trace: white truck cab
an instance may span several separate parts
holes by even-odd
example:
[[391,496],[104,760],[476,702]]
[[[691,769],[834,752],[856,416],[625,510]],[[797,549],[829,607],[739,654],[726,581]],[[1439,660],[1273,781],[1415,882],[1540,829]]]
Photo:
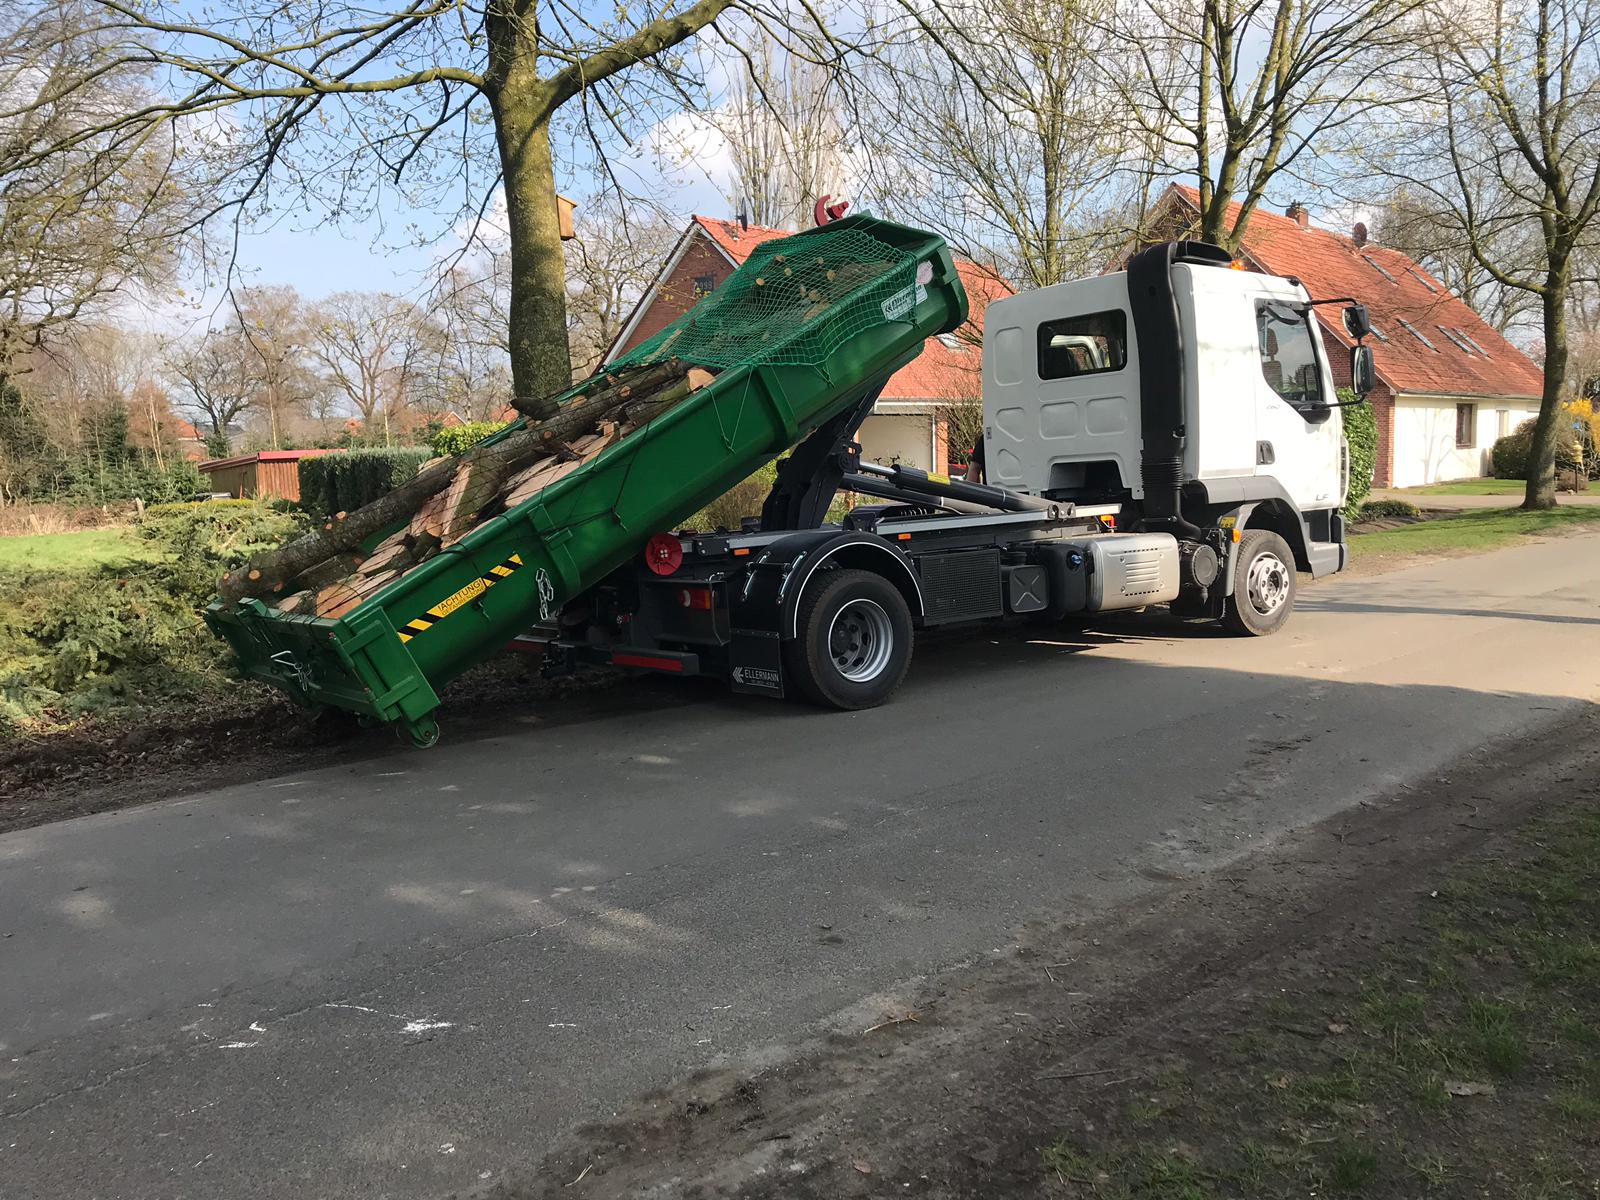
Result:
[[[1226,252],[1203,243],[1175,241],[1136,254],[1125,271],[1025,292],[988,306],[983,361],[986,479],[991,483],[1058,502],[1124,504],[1119,530],[1170,534],[1181,542],[1200,542],[1219,527],[1240,543],[1251,530],[1269,532],[1283,543],[1266,547],[1284,567],[1320,576],[1343,568],[1347,556],[1340,513],[1348,480],[1340,407],[1312,299],[1298,281],[1237,269]],[[1371,352],[1357,344],[1351,378],[1370,388]],[[1352,304],[1345,321],[1358,337],[1367,330],[1365,309]],[[1293,579],[1271,583],[1268,599],[1292,601]],[[1251,564],[1242,564],[1242,579],[1249,584]],[[1222,590],[1233,596],[1232,576]]]

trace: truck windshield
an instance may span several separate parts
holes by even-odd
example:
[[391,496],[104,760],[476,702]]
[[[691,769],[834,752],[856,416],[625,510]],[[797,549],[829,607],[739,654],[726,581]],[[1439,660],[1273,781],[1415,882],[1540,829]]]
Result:
[[1285,304],[1261,301],[1257,305],[1258,337],[1263,374],[1267,382],[1280,397],[1299,410],[1325,405],[1320,369],[1308,312]]

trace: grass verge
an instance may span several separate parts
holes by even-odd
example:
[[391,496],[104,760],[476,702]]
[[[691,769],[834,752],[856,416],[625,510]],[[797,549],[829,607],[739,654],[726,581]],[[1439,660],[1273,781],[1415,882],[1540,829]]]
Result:
[[51,572],[68,573],[126,566],[151,559],[153,551],[128,530],[120,528],[105,528],[68,532],[0,537],[0,573]]
[[1546,535],[1587,528],[1600,528],[1600,507],[1571,506],[1541,511],[1529,511],[1516,508],[1474,510],[1439,517],[1399,528],[1352,534],[1349,540],[1352,558],[1404,555],[1441,555],[1484,552],[1506,546],[1526,536]]
[[1124,1093],[1105,1119],[1045,1146],[1042,1164],[1056,1194],[1112,1200],[1197,1200],[1337,1194],[1376,1197],[1487,1196],[1539,1200],[1600,1195],[1600,812],[1592,798],[1525,829],[1506,853],[1457,869],[1419,895],[1419,922],[1349,968],[1280,975],[1281,986],[1258,993],[1256,1016],[1208,1039],[1204,1054],[1170,1064],[1136,1094]]
[[1478,479],[1460,480],[1400,489],[1405,495],[1436,496],[1523,495],[1526,487],[1525,481],[1513,479],[1480,478]]

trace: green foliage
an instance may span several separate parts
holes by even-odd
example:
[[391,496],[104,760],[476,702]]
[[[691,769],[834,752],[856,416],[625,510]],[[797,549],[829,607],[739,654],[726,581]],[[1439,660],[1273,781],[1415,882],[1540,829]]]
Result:
[[193,705],[226,695],[238,685],[226,671],[226,657],[199,619],[222,571],[304,529],[304,515],[255,501],[213,501],[152,506],[135,529],[150,556],[147,562],[50,566],[0,574],[0,728],[59,724],[86,715],[114,716],[142,712],[165,700]]
[[158,463],[154,455],[131,444],[127,408],[117,401],[90,410],[79,423],[77,447],[69,453],[54,445],[37,411],[24,394],[10,382],[0,378],[0,493],[8,498],[35,501],[68,501],[100,505],[137,498],[151,504],[189,497],[203,489],[203,480],[194,466],[188,462]]
[[411,479],[422,464],[435,456],[429,448],[419,447],[359,450],[301,459],[298,467],[302,506],[313,515],[325,517],[334,513],[355,511]]
[[284,505],[250,500],[218,500],[154,506],[148,509],[136,527],[140,538],[151,548],[156,564],[147,572],[157,578],[196,611],[211,598],[220,575],[259,552],[270,550],[309,527],[307,516]]
[[[1346,519],[1355,519],[1372,487],[1377,455],[1378,433],[1376,415],[1369,401],[1343,408],[1344,434],[1349,447],[1349,483],[1344,512]],[[1356,400],[1356,394],[1348,389],[1340,389],[1338,394],[1341,401]]]
[[1530,419],[1519,424],[1513,432],[1497,439],[1491,450],[1491,467],[1496,478],[1526,480],[1536,419]]
[[706,506],[683,523],[683,527],[704,531],[719,529],[739,530],[745,516],[759,516],[764,502],[776,479],[777,462],[767,464],[736,485],[721,497]]
[[1368,520],[1392,518],[1404,519],[1420,517],[1421,511],[1417,506],[1406,501],[1390,499],[1380,499],[1362,504],[1357,515],[1358,520]]
[[434,456],[448,456],[458,454],[506,427],[508,423],[500,422],[479,421],[465,423],[440,429],[431,437],[431,447]]

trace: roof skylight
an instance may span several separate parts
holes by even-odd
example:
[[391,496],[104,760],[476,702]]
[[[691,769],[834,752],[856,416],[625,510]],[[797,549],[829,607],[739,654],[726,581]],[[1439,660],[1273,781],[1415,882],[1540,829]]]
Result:
[[1429,348],[1437,351],[1435,344],[1424,334],[1410,323],[1403,318],[1396,318],[1398,323],[1420,341]]
[[1392,283],[1398,282],[1394,276],[1381,265],[1370,255],[1362,255],[1364,260],[1384,277]]

